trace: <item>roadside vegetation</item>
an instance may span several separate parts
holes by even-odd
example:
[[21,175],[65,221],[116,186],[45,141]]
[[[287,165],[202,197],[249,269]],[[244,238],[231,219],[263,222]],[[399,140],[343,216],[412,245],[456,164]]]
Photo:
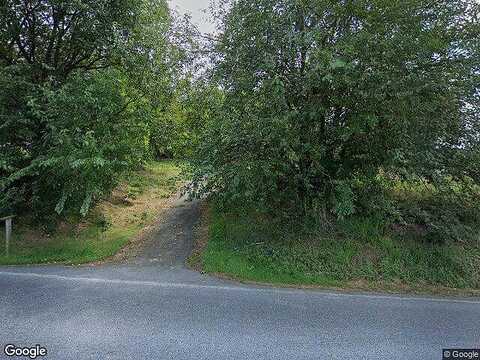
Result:
[[[466,201],[466,197],[460,185],[452,184],[465,202],[460,204],[433,187],[421,182],[410,182],[398,181],[390,185],[389,197],[410,216],[407,221],[399,222],[397,218],[357,214],[341,219],[325,214],[320,217],[299,218],[279,216],[245,207],[230,208],[213,201],[207,215],[209,225],[201,238],[200,251],[191,259],[193,266],[204,271],[244,281],[260,282],[288,286],[307,286],[361,290],[462,295],[480,295],[480,231],[480,218],[476,200],[480,195],[480,187],[474,187],[470,202]],[[436,229],[421,216],[422,209],[428,209],[444,219],[443,227]],[[446,241],[446,235],[456,231],[457,241]]]
[[[208,110],[201,111],[205,86],[193,79],[192,70],[196,29],[184,18],[171,11],[165,0],[122,0],[110,2],[91,0],[28,1],[8,0],[0,4],[0,217],[15,215],[11,256],[6,258],[0,249],[0,264],[54,262],[76,263],[96,260],[112,255],[152,219],[161,199],[172,192],[178,168],[172,163],[155,163],[161,159],[181,159],[190,156],[199,130]],[[127,199],[125,204],[119,199],[117,204],[107,200],[119,194]]]
[[339,1],[239,0],[218,8],[216,15],[221,31],[214,46],[217,54],[213,77],[224,91],[222,105],[204,133],[197,155],[197,192],[211,197],[213,210],[210,237],[202,258],[204,271],[225,273],[240,279],[282,283],[345,286],[360,284],[375,288],[479,288],[480,162],[480,73],[479,22],[480,4],[466,1]]
[[[210,8],[218,26],[216,34],[200,34],[187,17],[179,17],[164,0],[73,1],[59,0],[24,1],[6,0],[0,6],[0,217],[16,213],[24,237],[15,239],[16,253],[1,262],[88,261],[113,254],[153,216],[140,202],[131,207],[103,202],[121,190],[129,200],[134,197],[165,196],[173,183],[171,163],[151,164],[159,159],[182,159],[191,165],[191,195],[206,198],[211,209],[210,240],[195,258],[209,272],[221,272],[243,279],[281,283],[379,287],[479,289],[480,162],[480,2],[461,0],[317,0],[216,0]],[[42,237],[45,247],[37,246],[28,234],[29,227]]]
[[148,161],[165,158],[181,158],[189,155],[185,143],[192,142],[203,118],[189,116],[202,100],[202,85],[193,81],[191,66],[195,44],[192,36],[196,31],[187,21],[171,11],[165,0],[122,0],[110,2],[93,0],[69,1],[28,1],[6,0],[0,6],[0,214],[29,214],[53,225],[65,215],[71,212],[86,216],[99,200],[110,193],[118,184],[123,174],[140,169]]
[[107,198],[99,202],[93,211],[85,218],[72,214],[66,217],[54,227],[47,227],[38,222],[35,218],[25,216],[15,219],[14,234],[11,244],[10,256],[5,256],[3,245],[4,235],[3,228],[0,228],[0,264],[23,264],[58,263],[77,264],[101,260],[113,255],[130,241],[141,234],[144,229],[153,223],[158,216],[168,205],[168,199],[185,183],[182,174],[182,164],[174,161],[149,162],[142,170],[125,174],[119,184]]
[[208,241],[201,256],[197,256],[195,266],[203,271],[240,280],[292,286],[313,286],[359,290],[369,290],[401,292],[449,294],[479,295],[480,281],[480,248],[476,243],[440,245],[425,241],[420,237],[396,231],[386,227],[380,219],[354,217],[336,224],[336,228],[326,232],[311,226],[307,229],[303,226],[291,226],[263,216],[250,214],[246,215],[213,209],[209,228]]

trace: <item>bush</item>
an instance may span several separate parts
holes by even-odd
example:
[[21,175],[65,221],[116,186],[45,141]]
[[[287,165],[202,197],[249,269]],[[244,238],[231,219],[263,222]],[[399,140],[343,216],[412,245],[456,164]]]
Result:
[[469,179],[457,180],[446,179],[434,186],[419,181],[406,183],[402,183],[402,194],[397,193],[393,195],[398,204],[396,221],[400,224],[417,226],[417,234],[419,229],[422,236],[431,242],[442,243],[453,241],[480,241],[478,229],[480,222],[480,188]]

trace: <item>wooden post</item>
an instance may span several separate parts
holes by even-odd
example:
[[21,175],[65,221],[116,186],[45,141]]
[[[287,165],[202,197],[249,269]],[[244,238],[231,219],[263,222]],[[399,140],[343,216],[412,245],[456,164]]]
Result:
[[6,256],[9,256],[10,244],[11,237],[12,231],[12,219],[16,216],[12,215],[14,216],[9,216],[1,218],[0,217],[0,221],[5,221],[5,232],[6,236],[5,241],[5,252]]
[[10,241],[12,230],[12,218],[10,217],[5,220],[6,228],[6,243],[5,245],[6,255],[8,258],[9,254]]

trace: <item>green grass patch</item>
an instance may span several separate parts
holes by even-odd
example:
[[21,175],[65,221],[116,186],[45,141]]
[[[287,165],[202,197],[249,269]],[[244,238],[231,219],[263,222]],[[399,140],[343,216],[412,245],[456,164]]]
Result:
[[480,251],[479,246],[462,244],[435,244],[403,236],[398,236],[387,230],[380,221],[369,218],[353,218],[338,225],[337,231],[327,233],[315,232],[307,234],[299,227],[289,226],[274,220],[259,216],[248,216],[221,212],[217,209],[212,209],[210,215],[209,240],[202,255],[202,264],[204,271],[212,273],[222,273],[241,280],[298,285],[315,285],[331,287],[355,287],[359,284],[367,288],[385,289],[418,290],[431,292],[432,288],[447,288],[476,289],[480,288]]
[[56,231],[49,235],[36,226],[31,225],[26,218],[14,218],[14,230],[10,248],[10,255],[6,257],[4,247],[4,228],[0,227],[0,265],[54,263],[78,264],[96,261],[112,256],[122,248],[129,240],[138,235],[143,228],[154,220],[168,197],[177,190],[182,182],[181,164],[174,161],[162,161],[149,163],[140,171],[126,174],[119,187],[112,193],[111,197],[99,203],[89,217],[80,221],[66,221],[59,223]]

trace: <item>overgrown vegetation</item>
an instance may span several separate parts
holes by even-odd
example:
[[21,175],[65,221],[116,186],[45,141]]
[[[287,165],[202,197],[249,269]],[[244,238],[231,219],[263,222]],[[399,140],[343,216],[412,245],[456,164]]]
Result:
[[257,215],[226,212],[217,209],[213,211],[210,228],[209,241],[199,260],[204,271],[225,274],[236,279],[288,285],[305,285],[370,290],[404,291],[423,293],[454,293],[473,294],[480,286],[480,248],[472,244],[453,244],[441,246],[437,244],[424,242],[408,234],[399,234],[384,226],[383,220],[367,217],[355,217],[343,220],[328,232],[311,226],[305,227],[298,224],[294,228],[277,220]]
[[32,264],[58,262],[62,263],[75,264],[97,261],[112,256],[131,240],[140,235],[144,228],[151,224],[166,205],[166,199],[176,192],[184,180],[182,174],[181,165],[174,161],[150,162],[141,171],[131,172],[125,175],[118,186],[108,198],[100,202],[93,212],[86,218],[72,215],[53,228],[39,226],[34,220],[24,217],[15,221],[14,226],[14,236],[11,243],[10,256],[6,257],[3,249],[4,231],[0,232],[0,264]]
[[[211,36],[201,35],[188,21],[169,10],[166,0],[76,0],[5,0],[0,7],[0,216],[15,213],[45,227],[44,232],[55,234],[69,218],[81,223],[99,210],[94,205],[111,194],[124,175],[140,168],[154,158],[183,158],[193,162],[193,195],[209,197],[216,210],[212,227],[212,239],[203,258],[207,271],[222,271],[250,279],[302,283],[344,283],[352,281],[382,281],[478,289],[480,201],[480,2],[465,0],[218,0],[212,7],[219,31]],[[47,256],[35,247],[24,251],[17,262],[75,259],[79,262],[113,253],[125,241],[113,234],[97,254],[82,239],[92,239],[88,231],[77,234],[67,247],[46,246]],[[143,186],[151,190],[152,175],[130,179],[127,200],[141,195]],[[109,224],[109,220],[100,218],[98,226],[87,226],[94,231]],[[128,237],[133,228],[118,226]]]
[[[472,240],[476,234],[480,212],[479,183],[480,136],[479,105],[480,56],[478,38],[480,31],[478,2],[458,0],[431,1],[419,0],[395,1],[374,0],[350,1],[239,0],[230,2],[217,15],[222,31],[218,37],[214,75],[224,92],[224,99],[220,113],[209,125],[200,145],[197,176],[199,190],[214,195],[217,201],[229,206],[248,206],[258,210],[296,220],[313,218],[323,222],[347,219],[352,216],[380,217],[385,223],[423,227],[431,239],[439,242]],[[409,186],[426,186],[430,195],[425,199],[402,201],[395,195],[398,184]]]
[[[186,52],[194,46],[189,34],[195,31],[189,24],[171,13],[165,0],[122,0],[110,1],[84,0],[78,1],[48,0],[28,1],[6,0],[0,6],[0,213],[33,214],[39,220],[56,222],[60,217],[76,213],[86,216],[95,203],[115,188],[122,173],[141,168],[142,164],[157,155],[155,151],[165,129],[163,118],[173,102],[180,103],[175,97],[176,82],[180,79],[187,83],[190,75],[186,66],[191,56]],[[178,119],[171,116],[170,122],[175,123]]]
[[479,288],[480,214],[480,81],[480,3],[471,1],[379,0],[344,1],[238,0],[218,2],[216,15],[220,31],[215,46],[213,78],[223,90],[223,100],[216,116],[208,123],[197,154],[196,191],[210,196],[214,209],[209,242],[201,258],[205,271],[225,273],[240,279],[282,283],[379,288],[428,289],[432,287]]

